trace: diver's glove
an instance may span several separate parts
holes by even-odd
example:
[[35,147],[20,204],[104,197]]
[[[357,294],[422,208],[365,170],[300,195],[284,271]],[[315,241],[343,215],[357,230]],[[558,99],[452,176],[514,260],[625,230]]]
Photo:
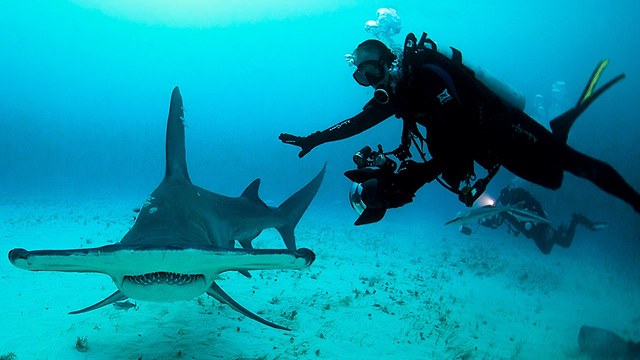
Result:
[[297,146],[301,147],[301,151],[298,153],[298,157],[301,158],[311,151],[311,150],[320,143],[314,140],[314,133],[308,136],[302,137],[289,134],[285,133],[280,133],[279,138],[283,143]]

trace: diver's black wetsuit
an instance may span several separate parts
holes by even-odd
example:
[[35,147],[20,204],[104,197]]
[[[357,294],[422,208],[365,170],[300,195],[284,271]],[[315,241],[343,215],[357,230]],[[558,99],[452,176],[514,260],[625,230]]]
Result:
[[564,170],[589,180],[605,191],[632,205],[640,213],[640,195],[608,164],[578,152],[566,144],[566,133],[575,119],[590,102],[573,114],[571,119],[556,126],[560,131],[552,133],[522,111],[508,104],[475,78],[472,71],[433,50],[427,50],[428,55],[414,58],[405,56],[403,70],[393,89],[389,89],[390,101],[386,104],[381,104],[372,99],[364,108],[362,112],[327,129],[293,141],[285,141],[286,134],[281,134],[280,140],[303,147],[299,157],[303,156],[317,145],[350,137],[374,126],[393,115],[404,120],[403,143],[409,147],[408,131],[418,123],[426,128],[426,143],[433,159],[415,168],[416,176],[422,177],[420,186],[440,175],[454,189],[458,189],[461,182],[474,178],[474,161],[487,170],[500,164],[519,177],[550,189],[558,189],[562,183]]
[[[516,236],[522,234],[528,238],[533,239],[538,248],[545,254],[550,254],[552,247],[556,244],[567,249],[572,243],[577,225],[580,224],[593,231],[605,225],[602,223],[596,223],[579,214],[574,214],[570,223],[567,227],[562,225],[555,229],[548,223],[528,223],[520,220],[507,211],[479,223],[482,225],[494,229],[499,227],[505,222],[508,224],[510,233]],[[539,201],[532,196],[529,192],[521,188],[509,186],[502,190],[496,203],[500,205],[506,206],[519,204],[522,209],[529,211],[541,217],[546,219],[547,215]]]

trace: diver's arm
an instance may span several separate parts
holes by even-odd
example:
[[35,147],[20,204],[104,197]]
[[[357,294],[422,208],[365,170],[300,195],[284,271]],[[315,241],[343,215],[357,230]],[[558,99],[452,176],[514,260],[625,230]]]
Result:
[[362,112],[331,127],[323,131],[315,132],[307,137],[318,145],[323,143],[340,140],[347,138],[360,133],[380,123],[394,114],[394,108],[388,105],[379,104],[374,100],[370,100],[364,107]]
[[365,106],[361,112],[353,117],[336,124],[325,130],[316,132],[304,137],[300,137],[288,134],[280,134],[279,139],[285,143],[300,146],[302,149],[298,155],[299,157],[303,157],[315,147],[321,144],[328,142],[341,140],[363,132],[380,123],[394,114],[394,108],[389,105],[378,104],[375,100],[371,100]]

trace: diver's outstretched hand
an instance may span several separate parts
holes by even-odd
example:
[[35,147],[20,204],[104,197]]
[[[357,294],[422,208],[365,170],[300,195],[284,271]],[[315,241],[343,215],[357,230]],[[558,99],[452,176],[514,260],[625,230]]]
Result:
[[279,134],[279,138],[283,143],[297,146],[301,147],[301,151],[298,153],[298,157],[301,158],[311,151],[317,144],[310,140],[310,136],[302,137],[284,133]]

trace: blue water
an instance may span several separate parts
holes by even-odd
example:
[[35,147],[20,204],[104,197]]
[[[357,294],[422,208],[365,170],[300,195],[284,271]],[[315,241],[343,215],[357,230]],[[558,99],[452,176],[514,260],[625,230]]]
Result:
[[[305,6],[293,1],[245,2],[234,7],[222,4],[198,9],[186,3],[182,9],[131,9],[116,1],[112,6],[80,1],[7,1],[0,3],[0,197],[7,199],[126,199],[132,203],[142,202],[163,176],[165,127],[171,89],[179,85],[184,99],[187,130],[187,159],[192,180],[198,185],[222,194],[237,195],[256,177],[263,178],[261,196],[269,203],[277,204],[312,177],[326,160],[330,166],[322,188],[312,207],[346,214],[332,222],[341,228],[355,220],[356,214],[348,211],[347,193],[350,184],[342,173],[352,167],[351,155],[364,145],[383,144],[387,149],[398,145],[401,123],[394,119],[354,138],[321,146],[299,160],[296,149],[276,139],[281,132],[303,135],[323,129],[357,113],[371,96],[371,89],[359,87],[343,57],[369,36],[362,28],[380,6],[394,6],[402,19],[403,33],[427,31],[436,41],[453,46],[524,93],[530,114],[536,93],[551,99],[551,85],[560,79],[566,83],[567,104],[573,104],[600,58],[611,59],[603,80],[624,72],[628,77],[605,94],[580,117],[568,140],[574,148],[612,164],[636,189],[640,188],[639,104],[640,72],[639,5],[638,1],[544,1],[528,2],[498,1],[315,1]],[[640,253],[640,222],[629,206],[605,194],[589,182],[567,175],[562,189],[554,192],[531,186],[552,216],[562,222],[577,210],[611,223],[616,233],[576,251],[576,256],[602,254],[602,261],[622,266],[633,263]],[[385,221],[413,226],[441,224],[463,208],[454,197],[435,182],[420,190],[414,203],[390,212]],[[514,177],[503,169],[487,191],[494,196]],[[531,262],[543,256],[530,250]]]

